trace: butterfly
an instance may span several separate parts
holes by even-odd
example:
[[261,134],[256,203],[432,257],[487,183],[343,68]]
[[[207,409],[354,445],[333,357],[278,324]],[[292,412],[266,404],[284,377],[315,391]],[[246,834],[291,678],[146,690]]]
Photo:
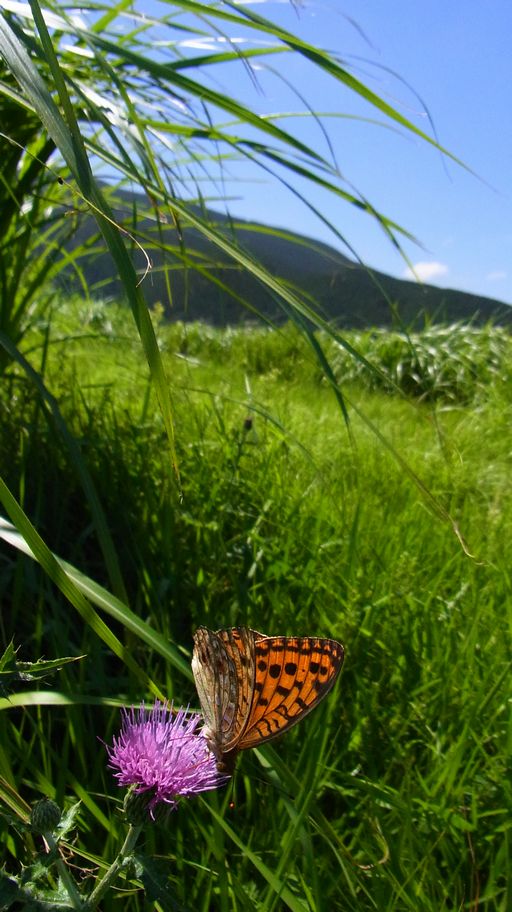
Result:
[[344,660],[344,647],[336,640],[313,637],[266,636],[247,627],[233,627],[215,632],[201,626],[194,634],[192,669],[205,722],[203,730],[220,772],[231,774],[239,751],[258,746],[282,734],[312,711],[333,687]]

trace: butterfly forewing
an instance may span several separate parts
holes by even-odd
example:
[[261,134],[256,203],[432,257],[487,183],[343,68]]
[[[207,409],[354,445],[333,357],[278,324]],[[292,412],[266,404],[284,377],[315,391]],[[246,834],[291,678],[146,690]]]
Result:
[[344,651],[342,645],[333,640],[310,637],[267,637],[256,642],[254,695],[251,712],[243,734],[238,745],[239,749],[254,747],[283,733],[313,710],[333,686],[343,663]]

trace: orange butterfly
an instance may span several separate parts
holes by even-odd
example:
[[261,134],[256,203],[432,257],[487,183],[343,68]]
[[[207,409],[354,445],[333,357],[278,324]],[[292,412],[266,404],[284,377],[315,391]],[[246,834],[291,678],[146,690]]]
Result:
[[344,647],[335,640],[312,637],[268,637],[244,626],[214,631],[201,626],[194,635],[192,669],[205,721],[204,731],[220,771],[232,774],[238,751],[257,746],[280,735],[307,715],[332,688],[343,663]]

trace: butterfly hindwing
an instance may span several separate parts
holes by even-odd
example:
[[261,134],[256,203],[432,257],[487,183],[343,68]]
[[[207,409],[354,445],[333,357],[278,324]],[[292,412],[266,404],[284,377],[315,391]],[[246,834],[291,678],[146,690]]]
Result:
[[222,742],[225,735],[229,736],[237,710],[238,694],[234,662],[215,633],[205,628],[199,628],[194,635],[194,650],[192,662],[192,668],[205,723],[205,729],[208,735],[222,747]]
[[254,680],[254,640],[248,628],[234,628],[214,632],[202,627],[197,630],[194,636],[194,647],[192,668],[201,706],[205,720],[205,733],[215,753],[219,756],[235,748],[245,726],[250,709]]

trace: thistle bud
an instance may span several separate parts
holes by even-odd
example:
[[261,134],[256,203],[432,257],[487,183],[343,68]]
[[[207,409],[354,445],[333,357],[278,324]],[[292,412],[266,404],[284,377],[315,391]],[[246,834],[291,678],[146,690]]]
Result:
[[46,797],[38,801],[32,808],[30,820],[32,828],[35,832],[42,834],[53,831],[59,823],[61,818],[61,810],[57,803]]

